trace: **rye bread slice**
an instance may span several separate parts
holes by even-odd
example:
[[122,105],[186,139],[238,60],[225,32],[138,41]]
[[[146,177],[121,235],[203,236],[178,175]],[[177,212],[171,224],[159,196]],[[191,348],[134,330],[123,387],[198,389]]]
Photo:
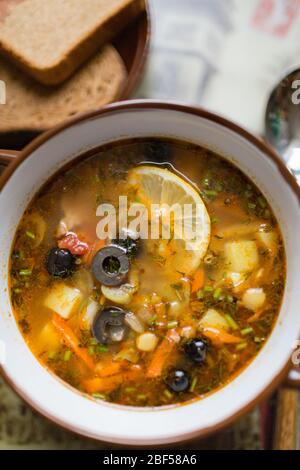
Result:
[[107,42],[142,12],[145,8],[145,0],[0,0],[0,52],[12,60],[20,67],[42,83],[48,85],[58,85],[71,76],[78,67],[98,50],[100,46]]
[[61,85],[54,87],[48,87],[40,84],[3,59],[0,59],[0,79],[5,82],[7,91],[6,104],[0,106],[0,133],[22,130],[42,130],[47,129],[79,113],[98,108],[119,98],[127,77],[126,68],[120,56],[114,47],[110,45],[106,45],[70,79]]

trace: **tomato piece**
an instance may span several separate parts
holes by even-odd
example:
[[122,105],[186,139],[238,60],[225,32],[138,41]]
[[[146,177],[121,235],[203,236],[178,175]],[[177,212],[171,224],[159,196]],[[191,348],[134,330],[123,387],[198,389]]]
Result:
[[72,254],[80,256],[86,254],[89,250],[89,245],[86,243],[80,240],[79,239],[76,233],[72,232],[68,232],[63,238],[58,241],[58,247],[61,249],[68,249]]

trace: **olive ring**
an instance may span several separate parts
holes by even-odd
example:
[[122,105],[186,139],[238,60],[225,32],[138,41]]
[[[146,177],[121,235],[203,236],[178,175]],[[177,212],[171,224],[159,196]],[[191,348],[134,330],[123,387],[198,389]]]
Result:
[[95,277],[99,282],[107,286],[116,286],[121,285],[124,281],[129,271],[130,267],[130,262],[125,249],[121,247],[114,245],[109,245],[104,247],[98,251],[93,259],[92,266],[92,270]]

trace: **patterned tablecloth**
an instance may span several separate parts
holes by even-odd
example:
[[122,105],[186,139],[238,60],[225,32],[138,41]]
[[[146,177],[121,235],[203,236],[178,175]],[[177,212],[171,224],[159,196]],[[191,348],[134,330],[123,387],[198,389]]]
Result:
[[[154,19],[153,40],[145,78],[135,97],[141,97],[178,100],[204,106],[238,122],[256,133],[264,134],[264,114],[267,98],[276,80],[286,68],[300,60],[300,0],[151,0]],[[73,436],[34,414],[0,379],[0,449],[49,448],[69,449],[114,448],[110,445],[96,443]],[[261,430],[262,415],[257,407],[249,414],[224,431],[207,439],[185,446],[176,446],[176,448],[205,449],[256,449],[262,447]]]

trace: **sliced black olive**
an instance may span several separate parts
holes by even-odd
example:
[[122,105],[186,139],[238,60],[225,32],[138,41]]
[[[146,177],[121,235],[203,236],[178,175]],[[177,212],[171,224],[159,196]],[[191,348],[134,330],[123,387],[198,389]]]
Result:
[[190,379],[188,375],[185,371],[181,370],[175,370],[177,369],[170,371],[166,379],[166,383],[167,385],[172,391],[177,393],[186,391],[189,388],[190,384]]
[[144,150],[145,156],[150,162],[163,163],[171,163],[173,154],[172,149],[169,143],[158,139],[155,139],[150,142],[144,143]]
[[46,264],[46,268],[49,274],[55,277],[64,278],[68,277],[74,272],[76,265],[76,258],[70,251],[66,249],[52,248],[49,252],[47,257]]
[[119,307],[111,306],[113,307],[108,307],[99,312],[96,317],[93,324],[92,331],[95,338],[102,344],[108,344],[117,343],[123,341],[126,337],[128,332],[128,328],[125,322],[125,316],[126,312]]
[[140,246],[140,239],[135,240],[128,236],[125,238],[120,238],[112,240],[112,244],[120,247],[126,250],[126,253],[128,257],[132,259],[136,256],[137,256]]
[[202,363],[205,361],[207,350],[207,344],[203,339],[199,338],[195,338],[185,343],[184,348],[185,352],[189,359],[198,364]]
[[93,260],[92,265],[92,270],[94,275],[98,281],[107,286],[116,286],[121,285],[124,281],[129,271],[130,265],[129,259],[124,248],[114,245],[108,245],[98,251]]

